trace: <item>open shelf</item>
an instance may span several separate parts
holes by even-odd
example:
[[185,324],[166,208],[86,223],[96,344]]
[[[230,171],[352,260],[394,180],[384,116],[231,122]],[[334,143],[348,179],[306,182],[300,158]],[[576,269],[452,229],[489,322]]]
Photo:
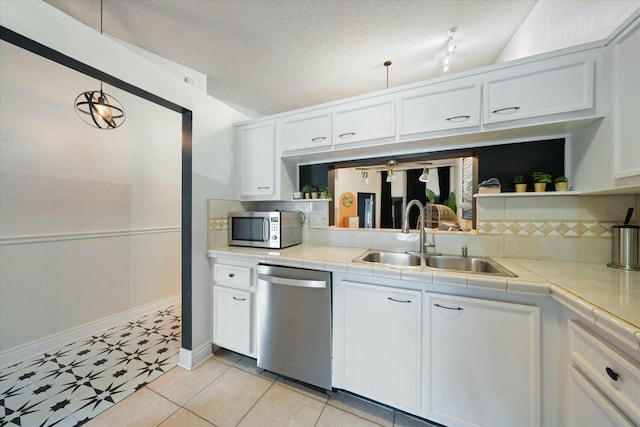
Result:
[[473,195],[473,197],[480,198],[505,197],[543,197],[566,196],[572,196],[579,195],[582,193],[575,191],[547,191],[543,192],[513,192],[491,193],[478,193]]

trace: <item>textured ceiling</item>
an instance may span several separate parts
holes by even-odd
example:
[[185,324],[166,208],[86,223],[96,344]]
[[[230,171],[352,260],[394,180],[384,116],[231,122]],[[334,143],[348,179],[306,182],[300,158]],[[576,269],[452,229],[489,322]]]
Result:
[[[456,26],[456,47],[448,74],[493,63],[514,33],[536,4],[536,0],[263,0],[104,0],[103,29],[105,33],[208,75],[208,92],[216,98],[264,113],[271,114],[386,88],[385,60],[394,61],[389,70],[389,87],[400,85],[443,75],[442,63],[449,29]],[[100,26],[100,0],[46,0],[53,6],[96,29]]]

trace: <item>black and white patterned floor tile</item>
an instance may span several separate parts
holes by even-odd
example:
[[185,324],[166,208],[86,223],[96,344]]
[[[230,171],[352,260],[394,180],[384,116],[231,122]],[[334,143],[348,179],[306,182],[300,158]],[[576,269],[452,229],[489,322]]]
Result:
[[47,426],[67,427],[81,425],[150,382],[176,365],[181,342],[181,305],[177,304],[123,324],[37,357],[0,370],[0,426],[42,427]]

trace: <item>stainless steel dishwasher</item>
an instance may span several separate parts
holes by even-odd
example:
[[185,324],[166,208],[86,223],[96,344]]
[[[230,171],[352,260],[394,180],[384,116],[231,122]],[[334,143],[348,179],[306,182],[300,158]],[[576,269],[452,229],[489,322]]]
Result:
[[331,275],[327,272],[294,268],[263,265],[257,265],[257,276],[256,312],[257,318],[257,367],[328,390],[331,390],[331,357],[332,353],[331,336]]

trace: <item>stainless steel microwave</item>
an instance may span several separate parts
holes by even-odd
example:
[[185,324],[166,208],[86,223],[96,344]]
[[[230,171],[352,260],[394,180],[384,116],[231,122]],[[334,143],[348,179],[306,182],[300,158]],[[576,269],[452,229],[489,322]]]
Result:
[[257,212],[235,212],[229,214],[228,235],[228,239],[229,245],[265,248],[274,248],[279,249],[295,245],[300,244],[302,239],[302,227],[304,220],[304,216],[302,212],[283,211],[267,212]]

